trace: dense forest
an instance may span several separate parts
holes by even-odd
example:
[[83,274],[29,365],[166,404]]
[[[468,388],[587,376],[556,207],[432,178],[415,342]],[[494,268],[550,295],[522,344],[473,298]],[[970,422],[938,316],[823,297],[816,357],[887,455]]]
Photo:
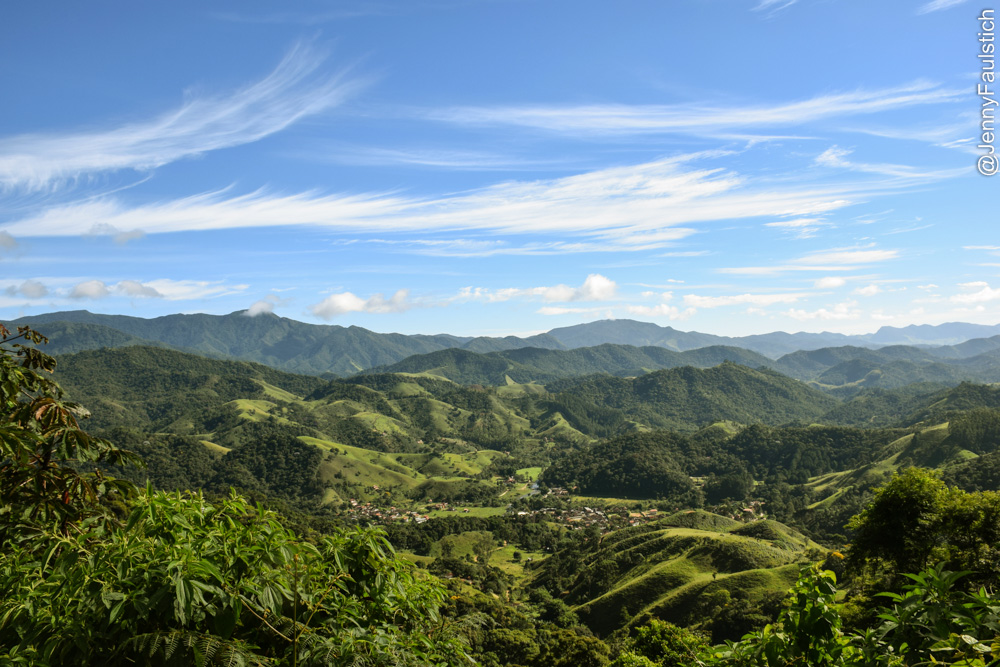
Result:
[[[518,362],[537,369],[549,351],[492,353],[504,383],[459,382],[429,372],[370,372],[341,380],[295,375],[258,364],[212,359],[123,339],[120,347],[47,356],[41,334],[26,328],[3,333],[0,432],[0,540],[0,660],[13,664],[312,664],[549,666],[766,665],[843,665],[992,664],[1000,650],[1000,614],[991,593],[1000,576],[1000,394],[995,387],[964,382],[839,391],[731,362],[725,350],[702,352],[707,368],[679,366],[621,377],[594,369],[609,358],[623,369],[635,359],[611,347],[579,355],[586,376],[520,384],[510,372]],[[446,350],[437,361],[469,363],[473,352]],[[890,350],[883,355],[913,362],[911,352]]]

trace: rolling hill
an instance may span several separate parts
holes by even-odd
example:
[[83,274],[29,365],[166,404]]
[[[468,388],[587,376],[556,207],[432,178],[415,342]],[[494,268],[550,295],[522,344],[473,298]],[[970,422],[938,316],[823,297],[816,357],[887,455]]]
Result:
[[395,364],[364,372],[423,373],[443,377],[462,384],[502,385],[512,382],[520,384],[536,383],[544,384],[554,380],[597,374],[624,376],[641,375],[654,370],[687,366],[706,368],[728,361],[752,367],[772,364],[769,359],[751,351],[729,346],[711,346],[683,352],[652,346],[638,347],[608,343],[593,347],[559,350],[526,347],[480,355],[465,350],[451,349],[423,355],[415,355]]
[[[588,544],[572,563],[565,562],[566,557],[547,560],[542,564],[531,584],[565,589],[564,599],[596,635],[605,636],[627,625],[640,625],[653,616],[679,625],[712,630],[712,621],[730,601],[743,600],[757,605],[769,596],[779,598],[798,576],[797,564],[822,552],[820,547],[795,530],[772,520],[744,523],[702,511],[683,511],[642,526],[618,530],[594,544]],[[713,636],[715,642],[735,637]]]
[[686,367],[656,371],[633,379],[600,376],[579,380],[566,380],[549,384],[549,390],[558,395],[566,394],[621,413],[628,418],[651,427],[678,430],[692,430],[692,425],[703,425],[722,420],[744,423],[765,423],[778,424],[796,421],[815,421],[836,405],[837,400],[796,380],[767,369],[751,369],[728,361],[706,370]]
[[[552,350],[598,347],[606,344],[661,348],[681,353],[707,347],[741,348],[771,359],[803,350],[851,346],[855,351],[851,357],[838,360],[871,359],[862,355],[861,348],[878,348],[890,345],[963,345],[954,349],[926,350],[919,359],[905,359],[921,363],[936,355],[940,361],[960,360],[996,350],[1000,343],[985,337],[997,336],[997,327],[956,323],[899,329],[883,328],[874,334],[857,336],[828,333],[793,333],[777,332],[740,337],[727,337],[680,330],[632,320],[605,320],[555,329],[530,337],[471,337],[446,334],[412,335],[373,332],[357,326],[313,325],[266,313],[249,318],[244,310],[221,316],[204,314],[172,315],[152,319],[98,314],[77,310],[24,317],[7,323],[12,326],[31,325],[51,335],[53,350],[63,352],[138,344],[158,344],[211,357],[253,361],[291,372],[328,376],[347,376],[362,370],[392,365],[408,357],[449,349],[462,349],[481,354],[531,347]],[[594,360],[594,366],[608,365],[599,372],[619,374],[686,363],[707,364],[690,360],[656,362],[655,355],[650,365],[640,363],[627,370],[623,360]],[[801,379],[814,379],[803,375],[819,370],[814,361],[799,362],[789,359],[781,370]],[[741,358],[727,350],[727,359],[751,365],[766,365],[762,358]],[[987,339],[975,345],[967,342],[978,335]],[[962,378],[984,381],[988,378],[965,374]],[[81,325],[95,325],[104,329],[85,330]],[[878,357],[871,360],[881,365],[886,358]],[[990,373],[999,366],[993,358]],[[978,365],[967,364],[973,373]],[[508,361],[522,363],[512,356]]]

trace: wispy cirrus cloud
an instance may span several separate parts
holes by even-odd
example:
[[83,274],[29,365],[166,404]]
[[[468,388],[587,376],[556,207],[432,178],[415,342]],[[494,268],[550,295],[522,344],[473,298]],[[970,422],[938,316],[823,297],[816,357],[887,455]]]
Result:
[[524,236],[516,247],[503,243],[462,249],[438,241],[420,244],[424,253],[561,254],[577,252],[630,251],[664,248],[696,232],[698,223],[761,217],[780,218],[815,217],[904,187],[906,181],[868,178],[845,183],[812,183],[806,175],[776,181],[748,178],[721,167],[698,167],[695,162],[723,159],[727,153],[714,151],[683,155],[647,163],[614,167],[557,178],[532,181],[507,181],[483,188],[442,197],[416,198],[395,193],[325,194],[310,191],[294,194],[275,194],[261,190],[236,196],[226,189],[178,199],[131,206],[112,196],[49,207],[5,226],[7,233],[28,236],[67,236],[83,234],[99,225],[108,229],[140,229],[147,234],[259,227],[310,226],[368,235],[404,231],[426,233],[460,230]]
[[765,12],[769,15],[772,15],[781,11],[797,3],[799,0],[762,0],[752,9],[755,11],[760,11]]
[[131,241],[143,238],[146,234],[141,230],[136,229],[128,230],[121,230],[109,224],[103,223],[96,223],[84,236],[98,237],[103,236],[111,237],[114,242],[119,245],[124,245]]
[[635,134],[664,133],[719,134],[727,131],[738,132],[761,127],[797,126],[825,119],[897,110],[908,107],[955,102],[964,99],[965,91],[946,89],[932,82],[918,81],[907,85],[877,90],[864,90],[822,95],[799,101],[768,105],[741,104],[737,114],[732,106],[676,105],[505,106],[501,107],[455,107],[428,112],[426,116],[434,120],[469,125],[509,125],[533,128],[564,134]]
[[857,302],[852,300],[836,304],[831,308],[820,308],[813,311],[809,311],[797,309],[791,309],[784,314],[794,319],[802,321],[813,320],[833,321],[840,320],[855,320],[861,318],[861,311],[856,308]]
[[553,306],[544,306],[535,311],[539,314],[549,316],[557,316],[571,314],[585,314],[594,315],[605,312],[604,307],[594,308],[566,307]]
[[919,14],[925,14],[950,8],[964,3],[968,0],[933,0],[925,4],[920,7],[917,12]]
[[536,171],[547,168],[559,168],[564,169],[569,165],[569,161],[537,158],[527,158],[497,153],[454,149],[426,148],[337,147],[320,157],[314,154],[304,155],[303,159],[314,161],[318,160],[343,164],[369,166],[404,166],[481,171],[506,171],[527,170]]
[[115,283],[109,283],[95,278],[74,284],[66,293],[69,298],[80,300],[86,299],[93,300],[114,296],[137,298],[154,298],[175,301],[208,298],[232,295],[245,291],[250,286],[245,284],[231,285],[218,281],[159,279],[143,282],[132,280],[122,280]]
[[776,275],[787,272],[800,271],[819,271],[826,272],[854,270],[862,266],[893,260],[899,257],[899,250],[862,249],[848,248],[838,248],[829,250],[813,252],[785,263],[768,266],[728,267],[717,269],[722,273],[741,275]]
[[653,306],[631,305],[627,307],[627,311],[631,314],[648,317],[665,317],[671,320],[684,320],[689,318],[697,312],[695,308],[690,308],[682,309],[678,307],[667,304],[658,304]]
[[944,170],[922,170],[912,166],[884,163],[860,163],[845,159],[854,151],[833,146],[816,157],[815,163],[820,166],[895,177],[900,177],[912,180],[935,180],[954,177],[971,170],[971,168],[963,168]]
[[55,134],[29,134],[0,138],[0,186],[6,189],[42,190],[95,173],[122,170],[146,171],[185,158],[211,151],[253,142],[279,131],[305,117],[317,114],[341,103],[364,83],[357,79],[349,79],[343,71],[332,75],[322,69],[326,56],[309,43],[303,42],[294,46],[272,72],[261,80],[225,96],[192,95],[178,108],[153,119],[103,129]]
[[548,302],[568,302],[581,301],[586,302],[611,300],[616,296],[618,287],[614,281],[600,274],[589,274],[580,287],[573,287],[563,284],[542,287],[489,289],[476,287],[466,287],[461,289],[455,300],[462,301],[476,301],[497,302],[508,301],[513,299],[538,298]]
[[820,218],[812,217],[814,218],[799,218],[765,223],[764,227],[776,228],[796,238],[803,239],[813,238],[823,228],[831,224]]
[[705,296],[692,294],[684,295],[683,300],[686,305],[698,308],[712,308],[725,306],[742,305],[765,306],[783,303],[793,303],[814,295],[807,293],[799,292],[797,293],[747,294],[714,296]]

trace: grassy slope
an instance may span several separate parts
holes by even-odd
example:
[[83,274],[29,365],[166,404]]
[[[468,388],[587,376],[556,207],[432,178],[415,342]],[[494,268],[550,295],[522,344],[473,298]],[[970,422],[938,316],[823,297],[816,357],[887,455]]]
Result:
[[702,598],[724,588],[732,596],[757,600],[768,593],[785,591],[797,575],[797,562],[805,560],[807,551],[820,547],[792,529],[773,521],[744,524],[701,511],[677,513],[647,526],[623,529],[605,537],[599,549],[587,559],[566,597],[592,630],[603,635],[652,615],[686,625],[692,625],[691,610],[699,605]]

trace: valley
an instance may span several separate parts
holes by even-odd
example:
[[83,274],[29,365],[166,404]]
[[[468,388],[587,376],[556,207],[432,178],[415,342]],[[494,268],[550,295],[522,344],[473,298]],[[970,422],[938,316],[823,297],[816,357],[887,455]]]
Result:
[[[87,430],[141,456],[147,467],[110,466],[106,472],[142,486],[169,491],[199,490],[216,499],[235,491],[278,511],[292,527],[321,532],[347,526],[379,526],[402,558],[450,588],[453,599],[495,616],[497,604],[510,605],[507,632],[571,632],[563,638],[603,665],[606,647],[653,623],[666,621],[715,643],[738,640],[778,616],[785,592],[797,582],[803,562],[838,565],[855,534],[848,524],[872,500],[872,489],[913,468],[933,470],[956,489],[975,492],[1000,490],[1000,387],[970,381],[954,369],[966,367],[988,374],[991,339],[938,348],[832,348],[792,353],[774,360],[740,348],[712,346],[683,352],[610,343],[567,350],[528,347],[482,353],[455,348],[421,354],[339,378],[295,374],[253,362],[206,357],[122,336],[93,337],[94,328],[57,327],[55,382],[90,411]],[[869,369],[860,381],[837,370],[848,365]],[[903,363],[918,381],[904,384]]]

